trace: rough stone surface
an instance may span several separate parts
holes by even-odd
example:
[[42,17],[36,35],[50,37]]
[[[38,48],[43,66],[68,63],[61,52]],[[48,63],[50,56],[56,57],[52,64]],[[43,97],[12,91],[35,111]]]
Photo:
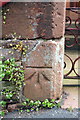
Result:
[[[61,68],[63,56],[64,45],[63,47],[64,43],[63,44],[64,38],[61,39],[57,40],[59,39],[57,39],[53,41],[53,40],[44,41],[39,39],[31,51],[26,54],[26,59],[23,59],[23,63],[25,63],[25,64],[24,68],[25,66],[30,67],[45,67],[50,68],[48,67],[53,67],[54,71],[55,69],[55,67],[60,68]],[[27,48],[30,49],[30,47]],[[60,64],[61,62],[61,66]]]
[[8,105],[8,109],[7,107],[8,112],[11,112],[15,110],[18,110],[17,104],[12,104]]
[[[32,39],[41,37],[46,39],[55,38],[59,38],[63,36],[64,34],[64,29],[65,19],[64,21],[65,16],[64,11],[65,13],[65,2],[41,2],[43,3],[37,2],[32,2],[28,3],[24,2],[18,3],[20,2],[13,2],[15,3],[10,3],[3,7],[3,12],[4,10],[3,17],[3,23],[6,22],[6,24],[2,24],[2,37],[5,38],[11,38],[15,36],[18,38],[20,35],[22,39],[23,38],[27,38]],[[6,20],[4,20],[4,16],[6,16]],[[14,35],[12,34],[16,32],[16,35]],[[6,10],[9,9],[9,11]],[[6,15],[4,14],[5,12],[6,14]],[[1,35],[0,37],[1,39]]]
[[[16,60],[20,60],[21,59],[21,55],[20,51],[16,50],[17,51],[10,49],[0,49],[0,58],[3,57],[7,58],[5,59],[15,58]],[[10,53],[9,54],[9,52],[10,52]]]
[[22,42],[22,44],[25,48],[25,46],[29,47],[25,49],[27,49],[27,53],[31,51],[37,43],[37,41],[33,41],[29,40],[30,41],[26,40],[5,40],[7,41],[3,40],[0,40],[0,60],[2,56],[6,58],[6,59],[13,58],[14,57],[17,61],[21,61],[22,57],[21,59],[21,51],[18,49],[17,48],[16,50],[12,48],[17,45],[21,42]]
[[[43,100],[47,98],[55,98],[55,99],[60,97],[62,89],[63,70],[63,58],[64,48],[63,46],[64,42],[64,38],[61,39],[57,39],[53,41],[54,40],[43,41],[42,39],[30,40],[23,40],[22,43],[23,45],[28,46],[28,51],[27,49],[26,55],[22,60],[22,65],[24,66],[25,74],[25,78],[26,86],[24,87],[23,94],[27,97],[31,99],[38,100],[36,99]],[[0,50],[1,56],[6,56],[4,57],[8,58],[8,59],[13,57],[17,59],[16,60],[20,61],[21,59],[21,52],[18,50],[14,50],[13,51],[12,46],[15,46],[17,44],[19,44],[20,40],[10,40],[2,41],[4,40],[0,41]],[[9,53],[10,50],[11,52],[12,50],[13,54]],[[12,45],[11,47],[10,45],[11,43]],[[19,64],[21,64],[20,62]]]
[[80,108],[80,101],[79,103],[80,100],[79,93],[80,95],[79,90],[80,92],[80,87],[64,87],[63,91],[64,90],[66,92],[67,96],[64,100],[63,105],[62,104],[61,108],[65,109],[69,108],[67,109],[73,110],[75,108]]
[[37,112],[33,112],[27,113],[25,109],[23,112],[17,112],[19,111],[10,112],[9,114],[9,112],[4,116],[4,120],[9,119],[13,119],[11,118],[16,119],[31,119],[29,118],[34,119],[43,119],[41,118],[46,119],[55,119],[53,120],[58,119],[60,120],[65,119],[69,120],[73,119],[74,120],[74,119],[79,120],[80,118],[80,111],[75,109],[76,110],[74,110],[70,112],[66,110],[64,110],[60,108],[58,109],[59,108],[55,108],[47,110],[42,110],[41,112],[41,110]]
[[47,70],[43,69],[31,68],[26,68],[25,71],[25,80],[26,86],[24,88],[24,95],[28,98],[35,100],[44,100],[44,99],[53,97],[52,94],[53,96],[52,91],[54,93],[53,83],[54,84],[53,82],[55,81],[53,81],[54,77],[54,71],[50,69],[45,69]]
[[15,44],[19,42],[14,42],[10,40],[7,41],[6,39],[6,41],[0,40],[0,59],[3,57],[7,58],[5,59],[15,58],[18,62],[21,58],[21,52],[18,50],[11,49],[13,48],[9,45],[12,44],[14,46],[15,45],[17,45]]
[[38,43],[34,48],[32,51],[27,54],[26,59],[23,59],[23,64],[25,72],[25,80],[26,86],[25,84],[23,92],[26,97],[31,99],[38,100],[43,100],[47,98],[56,98],[54,99],[60,98],[62,92],[62,88],[63,72],[63,56],[64,50],[63,43],[64,45],[64,41],[63,37],[62,39],[54,41],[51,40],[47,41],[38,41]]
[[[64,37],[65,19],[65,2],[29,2],[12,2],[3,7],[2,20],[3,20],[2,29],[2,36],[0,36],[0,38],[10,39],[14,38],[23,40],[22,44],[21,47],[16,50],[12,49],[11,45],[12,46],[16,46],[19,42],[20,41],[16,41],[2,42],[0,47],[2,51],[1,55],[3,55],[9,58],[11,57],[15,57],[16,59],[21,60],[22,58],[22,65],[24,66],[25,76],[25,81],[26,85],[24,86],[23,93],[26,97],[31,99],[38,100],[43,100],[47,98],[52,98],[56,99],[60,97],[62,92],[63,69],[63,65],[64,45],[64,40],[63,35]],[[22,46],[28,46],[28,50],[26,52],[26,56],[23,56],[22,53],[23,48]],[[8,52],[11,48],[11,51],[15,51],[13,55],[8,54]],[[24,39],[28,38],[27,39],[27,40]]]

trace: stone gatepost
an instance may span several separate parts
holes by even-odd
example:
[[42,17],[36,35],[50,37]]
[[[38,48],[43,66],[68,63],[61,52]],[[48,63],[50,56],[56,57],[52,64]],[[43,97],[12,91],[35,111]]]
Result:
[[[32,18],[33,24],[33,29],[32,27],[33,33],[33,35],[31,43],[33,46],[31,50],[26,55],[26,60],[24,57],[23,62],[25,70],[25,82],[26,84],[24,88],[24,95],[28,98],[35,100],[43,100],[47,98],[53,99],[51,98],[55,98],[54,99],[60,98],[62,92],[63,76],[63,67],[64,61],[63,63],[64,55],[64,31],[65,25],[64,27],[65,21],[65,4],[63,3],[58,2],[54,3],[32,3],[29,14],[29,19]],[[27,47],[30,49],[30,46]],[[34,44],[35,42],[35,46]]]
[[[25,96],[30,99],[37,100],[43,100],[47,98],[54,99],[60,98],[60,97],[62,93],[63,75],[64,57],[64,41],[65,21],[65,2],[47,2],[37,3],[32,2],[28,3],[12,3],[9,5],[8,5],[11,10],[12,15],[9,11],[8,18],[10,15],[13,16],[6,20],[6,23],[10,23],[8,24],[3,25],[3,37],[7,38],[6,37],[5,35],[9,36],[10,32],[12,33],[16,31],[17,28],[17,34],[22,36],[22,39],[25,38],[29,39],[24,41],[25,45],[28,45],[28,49],[25,57],[22,58],[22,63],[24,67],[25,73],[25,84],[23,92],[24,96]],[[6,30],[7,28],[7,32]]]

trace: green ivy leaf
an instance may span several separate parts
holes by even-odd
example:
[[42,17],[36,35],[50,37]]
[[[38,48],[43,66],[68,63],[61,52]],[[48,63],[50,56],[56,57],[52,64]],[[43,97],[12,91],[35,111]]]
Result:
[[0,81],[2,81],[2,78],[0,78]]
[[27,99],[26,98],[26,102],[29,102],[31,100]]
[[59,104],[58,102],[56,106],[59,108],[61,107],[60,101]]
[[55,102],[55,99],[51,99],[51,102]]
[[7,100],[8,99],[12,98],[13,94],[11,93],[7,94],[6,95]]
[[36,111],[39,111],[39,108],[36,108]]
[[0,73],[0,78],[4,78],[5,74],[6,73],[2,73],[1,75]]
[[30,112],[30,110],[28,109],[25,111]]
[[4,116],[5,114],[5,112],[4,111],[0,111],[0,116]]
[[0,101],[0,105],[6,105],[6,102],[4,101]]
[[22,105],[26,106],[28,104],[25,102],[23,102]]
[[0,65],[2,65],[2,61],[0,61]]
[[17,99],[17,95],[19,94],[16,94],[20,91],[23,84],[24,79],[24,75],[23,71],[24,73],[23,67],[20,67],[20,66],[16,64],[16,62],[14,58],[8,59],[7,60],[4,58],[2,59],[5,61],[0,61],[0,81],[2,81],[4,77],[4,80],[9,81],[11,87],[11,85],[14,85],[15,87],[15,93],[14,95],[14,90],[10,89],[4,89],[6,90],[2,89],[4,90],[0,93],[3,95],[8,99],[13,99],[11,98],[15,95]]
[[6,71],[6,75],[9,75],[13,72],[10,71]]
[[8,58],[4,63],[7,64],[11,63],[10,62]]

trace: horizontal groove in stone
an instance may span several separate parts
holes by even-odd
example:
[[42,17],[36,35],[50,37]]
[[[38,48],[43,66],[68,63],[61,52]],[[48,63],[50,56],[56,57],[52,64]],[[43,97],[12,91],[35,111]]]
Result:
[[11,38],[6,38],[5,40],[2,38],[0,38],[0,41],[10,41],[8,42],[12,41],[10,42],[20,41],[24,41],[33,40],[31,41],[35,40],[33,41],[37,40],[41,40],[39,41],[45,40],[43,41],[54,40],[52,41],[57,40],[61,40],[59,39],[63,38],[63,36],[58,37],[54,38],[55,37],[47,38],[42,37],[30,38],[26,39],[26,38],[17,39],[15,40]]
[[40,67],[30,66],[26,66],[26,68],[37,68],[41,69],[39,68],[44,69],[44,68],[47,69],[52,69],[52,67],[46,67],[42,66],[44,67]]

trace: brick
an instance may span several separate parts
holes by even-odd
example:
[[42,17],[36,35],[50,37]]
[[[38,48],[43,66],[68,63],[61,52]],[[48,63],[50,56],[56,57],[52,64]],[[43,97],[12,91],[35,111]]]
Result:
[[65,3],[63,2],[49,2],[51,3],[47,2],[43,3],[37,2],[39,3],[29,2],[31,3],[25,2],[22,3],[16,2],[8,4],[2,8],[6,11],[8,7],[9,11],[6,15],[6,24],[2,24],[2,37],[8,38],[12,38],[12,34],[16,32],[17,33],[16,35],[17,37],[21,35],[21,38],[27,38],[32,39],[41,37],[46,39],[55,38],[59,38],[63,36],[64,34],[65,16],[64,11],[65,13]]

